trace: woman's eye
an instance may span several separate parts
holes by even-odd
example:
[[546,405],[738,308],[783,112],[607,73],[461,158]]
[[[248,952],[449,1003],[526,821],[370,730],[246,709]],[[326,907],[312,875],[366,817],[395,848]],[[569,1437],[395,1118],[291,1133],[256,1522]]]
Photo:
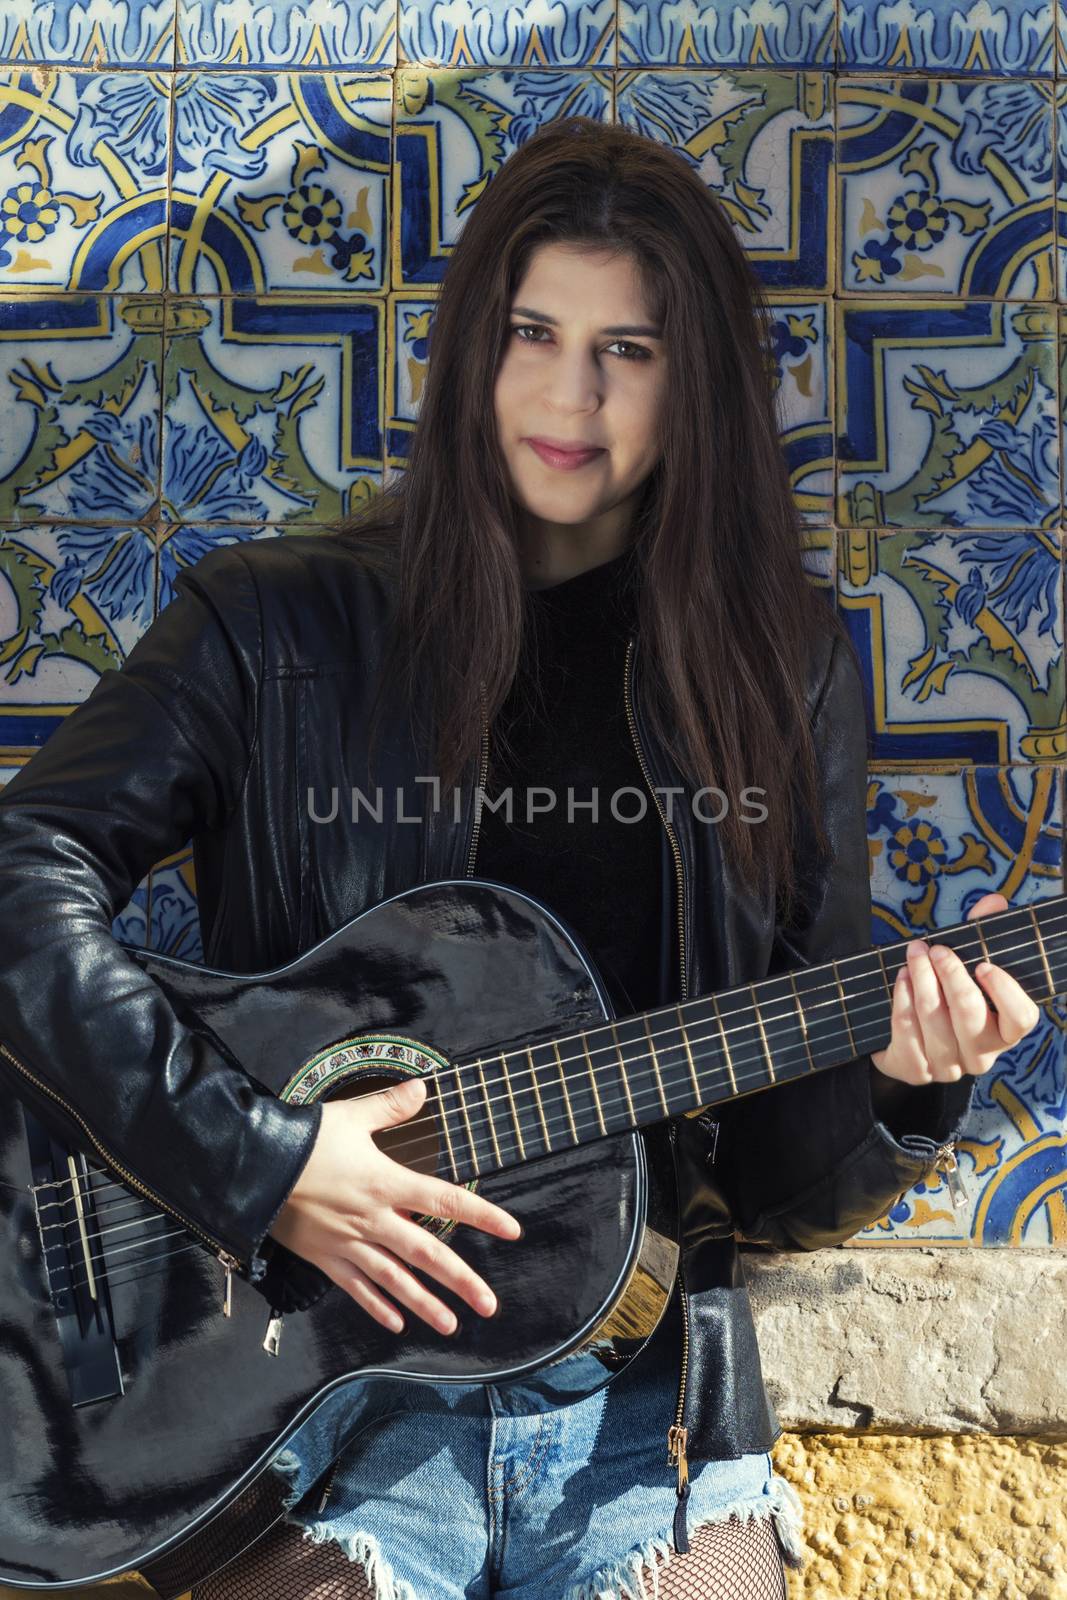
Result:
[[[621,356],[620,359],[631,360],[638,360],[649,359],[651,353],[642,347],[630,344],[625,341],[619,340],[614,342],[614,346],[628,353]],[[535,333],[548,332],[546,328],[540,325],[522,324],[524,325],[511,325],[511,332],[515,335],[527,333]],[[534,344],[542,342],[536,339],[522,338],[520,342]]]

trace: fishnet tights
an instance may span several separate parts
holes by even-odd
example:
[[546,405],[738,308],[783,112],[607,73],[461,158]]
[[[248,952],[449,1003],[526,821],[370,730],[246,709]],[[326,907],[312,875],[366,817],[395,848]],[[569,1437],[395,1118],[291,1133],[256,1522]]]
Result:
[[[305,1542],[299,1527],[280,1521],[237,1560],[214,1577],[195,1586],[189,1600],[373,1600],[373,1593],[361,1564],[349,1559],[338,1544]],[[753,1518],[743,1523],[733,1517],[724,1522],[705,1524],[692,1535],[687,1555],[672,1553],[666,1565],[657,1555],[659,1600],[788,1600],[786,1578],[776,1533],[769,1518]],[[653,1594],[652,1575],[647,1565],[643,1573],[647,1594]]]

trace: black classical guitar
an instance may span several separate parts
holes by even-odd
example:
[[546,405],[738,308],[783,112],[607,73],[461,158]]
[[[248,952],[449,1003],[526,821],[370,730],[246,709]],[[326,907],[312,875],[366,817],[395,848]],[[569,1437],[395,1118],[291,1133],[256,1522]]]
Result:
[[[431,1080],[421,1114],[379,1136],[394,1157],[482,1192],[524,1222],[523,1239],[505,1244],[474,1228],[453,1228],[448,1240],[496,1290],[501,1309],[486,1320],[433,1280],[460,1320],[459,1334],[445,1338],[412,1313],[402,1336],[388,1332],[337,1287],[279,1327],[261,1296],[108,1154],[106,1126],[86,1131],[85,1153],[60,1147],[12,1096],[0,1098],[0,1584],[41,1591],[140,1570],[165,1595],[176,1595],[225,1561],[278,1513],[277,1474],[267,1470],[297,1426],[348,1382],[352,1437],[374,1414],[376,1377],[492,1383],[506,1388],[515,1410],[551,1409],[597,1390],[641,1350],[661,1317],[674,1283],[678,1259],[676,1194],[645,1145],[673,1132],[671,1119],[830,1065],[888,1043],[891,985],[905,946],[873,950],[618,1020],[586,950],[540,902],[504,885],[471,879],[424,884],[367,910],[283,968],[235,975],[124,945],[194,1027],[198,1018],[259,1082],[288,1101],[375,1091],[409,1073]],[[1065,895],[937,931],[970,965],[988,955],[1042,1001],[1067,986]],[[37,1079],[37,1068],[0,1044],[5,1083]]]

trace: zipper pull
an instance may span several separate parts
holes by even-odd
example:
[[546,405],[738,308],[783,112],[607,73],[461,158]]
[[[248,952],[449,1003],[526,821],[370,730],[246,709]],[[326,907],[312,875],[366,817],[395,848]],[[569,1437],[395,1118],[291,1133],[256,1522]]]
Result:
[[956,1155],[955,1141],[951,1141],[938,1148],[935,1154],[935,1170],[943,1173],[946,1179],[952,1208],[957,1210],[966,1203],[967,1193],[961,1174]]
[[232,1316],[232,1273],[238,1268],[239,1263],[235,1257],[224,1251],[218,1252],[218,1258],[224,1269],[223,1315],[228,1318]]
[[678,1466],[677,1500],[673,1526],[673,1536],[675,1549],[678,1554],[688,1553],[689,1547],[686,1524],[686,1505],[690,1492],[687,1455],[687,1428],[674,1424],[669,1428],[667,1438],[669,1464]]
[[272,1309],[262,1347],[267,1354],[277,1357],[279,1351],[283,1319],[282,1312]]

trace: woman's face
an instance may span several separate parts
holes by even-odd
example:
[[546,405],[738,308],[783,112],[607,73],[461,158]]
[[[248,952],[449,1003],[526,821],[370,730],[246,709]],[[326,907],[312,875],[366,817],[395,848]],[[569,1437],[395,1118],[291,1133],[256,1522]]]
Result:
[[[626,539],[639,489],[660,457],[659,423],[665,396],[666,349],[645,303],[632,257],[553,243],[538,247],[512,300],[507,338],[495,385],[494,406],[498,437],[513,497],[523,512],[526,532],[552,537],[589,537],[606,547]],[[566,469],[542,458],[528,440],[541,437],[600,448],[585,464]]]

